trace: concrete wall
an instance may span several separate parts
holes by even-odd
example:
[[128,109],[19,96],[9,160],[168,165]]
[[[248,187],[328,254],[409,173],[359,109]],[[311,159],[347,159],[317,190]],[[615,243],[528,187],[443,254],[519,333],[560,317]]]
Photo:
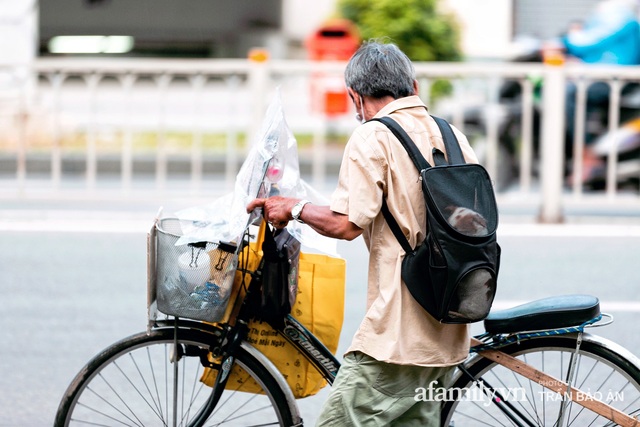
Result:
[[[172,56],[245,57],[249,48],[257,46],[267,47],[274,58],[306,58],[303,40],[321,23],[335,14],[337,0],[233,0],[52,0],[40,2],[40,38],[44,52],[47,40],[56,35],[131,35],[135,37],[137,54]],[[501,59],[511,55],[513,37],[520,34],[538,35],[544,37],[555,34],[572,18],[584,16],[597,0],[476,0],[441,0],[442,7],[450,10],[457,16],[462,28],[462,50],[468,59]],[[0,0],[10,5],[12,0]]]

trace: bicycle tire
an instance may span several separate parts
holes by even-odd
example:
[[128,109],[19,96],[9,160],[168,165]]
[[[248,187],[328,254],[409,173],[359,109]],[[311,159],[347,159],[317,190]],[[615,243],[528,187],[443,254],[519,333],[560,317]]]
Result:
[[[66,427],[90,425],[181,426],[192,426],[213,390],[199,381],[204,370],[199,357],[183,355],[178,362],[178,376],[173,373],[177,365],[169,360],[174,353],[174,328],[164,328],[130,336],[112,345],[96,356],[79,372],[66,391],[59,406],[55,421],[55,427]],[[292,416],[285,395],[275,379],[257,359],[241,347],[235,356],[235,363],[262,388],[263,394],[244,393],[236,384],[228,384],[216,406],[207,418],[206,425],[242,426],[257,425],[293,426]],[[181,351],[190,346],[207,349],[217,339],[213,333],[201,330],[178,328],[177,338]]]
[[[442,425],[448,427],[469,425],[504,426],[520,425],[531,426],[558,426],[562,396],[544,388],[540,385],[488,359],[478,357],[474,363],[470,363],[466,370],[475,378],[481,377],[493,388],[487,393],[489,388],[461,373],[451,388],[454,392],[443,398]],[[640,415],[640,371],[637,365],[630,361],[610,346],[584,336],[580,347],[577,367],[572,385],[593,397],[598,398],[627,414],[634,416]],[[566,381],[570,356],[575,350],[578,335],[564,335],[531,339],[512,344],[499,350],[511,355],[558,379]],[[563,414],[563,426],[607,426],[616,424],[570,400]],[[507,417],[490,398],[494,391],[502,395],[502,401],[512,405],[522,415]]]

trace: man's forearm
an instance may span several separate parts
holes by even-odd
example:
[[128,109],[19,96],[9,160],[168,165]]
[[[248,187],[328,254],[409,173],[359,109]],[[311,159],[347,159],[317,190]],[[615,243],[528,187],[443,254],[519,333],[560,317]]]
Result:
[[323,206],[307,204],[304,208],[300,217],[303,221],[316,231],[325,236],[338,239],[353,240],[361,234],[363,230],[348,220],[348,216],[331,211],[328,206]]
[[[299,218],[301,220],[319,233],[325,236],[338,239],[353,240],[361,234],[363,230],[348,220],[348,216],[331,211],[328,206],[321,206],[307,203],[303,208]],[[299,202],[299,199],[276,196],[268,198],[261,198],[253,200],[247,207],[247,211],[250,212],[257,208],[262,208],[265,219],[277,228],[284,228],[288,222],[292,220],[291,211],[295,204]]]

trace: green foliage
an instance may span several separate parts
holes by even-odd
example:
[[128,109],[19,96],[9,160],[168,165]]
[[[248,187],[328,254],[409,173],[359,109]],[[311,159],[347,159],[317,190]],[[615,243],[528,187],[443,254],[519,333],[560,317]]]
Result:
[[387,38],[405,52],[412,61],[455,61],[461,58],[459,46],[459,28],[453,16],[442,12],[438,9],[437,0],[338,0],[338,9],[341,16],[354,22],[358,26],[362,40]]

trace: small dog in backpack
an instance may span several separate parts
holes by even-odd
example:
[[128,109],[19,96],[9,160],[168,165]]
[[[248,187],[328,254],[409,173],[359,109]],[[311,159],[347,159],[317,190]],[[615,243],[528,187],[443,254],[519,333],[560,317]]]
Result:
[[496,281],[493,277],[490,272],[485,269],[479,269],[466,276],[457,288],[450,307],[449,315],[453,317],[479,319],[485,316],[488,312],[492,304],[496,289]]
[[468,208],[456,206],[449,206],[444,209],[451,214],[448,219],[449,224],[457,231],[466,235],[478,237],[488,235],[487,222],[483,216],[474,210]]

